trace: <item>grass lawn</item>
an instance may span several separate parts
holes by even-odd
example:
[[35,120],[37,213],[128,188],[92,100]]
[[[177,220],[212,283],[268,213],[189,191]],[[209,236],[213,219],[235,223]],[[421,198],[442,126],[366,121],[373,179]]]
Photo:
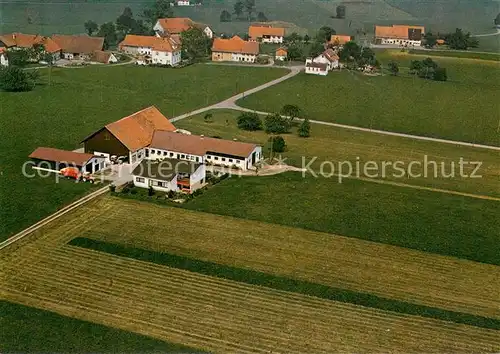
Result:
[[251,68],[199,65],[195,65],[181,69],[169,69],[127,66],[106,67],[98,66],[76,69],[53,69],[49,85],[49,69],[40,70],[44,84],[27,93],[12,93],[0,92],[0,192],[0,240],[33,223],[85,193],[89,187],[83,184],[65,183],[55,184],[53,179],[25,178],[22,174],[22,166],[31,152],[38,146],[47,146],[65,149],[76,149],[83,138],[104,125],[151,105],[156,105],[168,118],[221,100],[249,88],[254,87],[285,74],[286,70],[267,68]]
[[351,179],[339,184],[335,179],[302,177],[301,173],[290,172],[281,175],[262,177],[229,178],[210,189],[201,197],[197,198],[183,206],[189,209],[285,225],[358,238],[445,255],[455,256],[485,263],[500,264],[500,250],[498,240],[498,215],[500,215],[500,202],[481,200],[426,191],[370,183]]
[[90,352],[194,352],[195,350],[184,346],[165,342],[137,334],[56,314],[51,312],[0,300],[0,321],[2,330],[0,337],[0,351],[5,352],[31,353],[52,352],[75,352],[79,353]]
[[[404,183],[458,191],[467,193],[500,196],[500,189],[498,181],[498,176],[500,172],[500,160],[496,151],[438,143],[432,143],[410,139],[349,130],[312,124],[311,129],[311,137],[303,139],[297,136],[295,126],[290,134],[283,135],[287,145],[287,149],[282,155],[286,158],[285,163],[301,167],[304,156],[306,163],[317,157],[311,167],[318,171],[323,161],[330,161],[334,162],[349,161],[354,165],[358,158],[360,162],[375,161],[380,165],[384,161],[403,161],[407,164],[414,160],[423,161],[425,155],[429,161],[436,161],[439,165],[444,162],[446,171],[451,171],[451,163],[455,164],[456,178],[445,178],[439,174],[437,178],[433,175],[435,170],[433,166],[429,165],[427,177],[423,176],[418,178],[398,178],[388,173],[385,179]],[[213,110],[213,122],[205,122],[202,114],[184,119],[176,122],[176,126],[190,131],[196,134],[203,134],[207,136],[219,136],[226,139],[236,139],[260,144],[264,146],[264,154],[269,155],[266,145],[268,137],[263,131],[249,132],[237,128],[236,119],[241,112],[230,110]],[[461,157],[468,161],[481,161],[482,165],[479,171],[483,178],[472,178],[460,177],[458,162]],[[415,174],[423,173],[425,168],[416,166],[413,170]],[[472,172],[472,166],[465,170],[468,175]]]
[[[449,82],[436,82],[413,77],[403,74],[398,77],[388,75],[372,77],[346,71],[332,72],[325,78],[302,73],[291,79],[237,101],[241,106],[262,111],[273,112],[278,111],[285,104],[296,104],[303,109],[303,116],[313,119],[383,130],[492,145],[500,145],[498,95],[500,91],[500,73],[498,63],[494,62],[448,58],[440,58],[435,60],[448,70]],[[384,63],[390,60],[399,60],[401,66],[408,66],[411,60],[425,57],[395,52],[383,52],[378,58]]]
[[412,49],[408,52],[411,54],[429,56],[448,57],[461,58],[478,59],[494,61],[500,61],[500,55],[496,53],[469,52],[449,50],[426,50]]

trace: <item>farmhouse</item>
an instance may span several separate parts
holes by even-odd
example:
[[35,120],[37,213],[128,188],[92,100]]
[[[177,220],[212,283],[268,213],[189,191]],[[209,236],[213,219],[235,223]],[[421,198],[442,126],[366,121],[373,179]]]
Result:
[[313,61],[306,61],[305,69],[305,73],[308,74],[312,74],[326,76],[328,73],[328,64],[312,62]]
[[230,39],[215,38],[212,47],[212,61],[233,61],[255,62],[257,56],[259,52],[259,43],[246,41],[237,36],[235,36]]
[[101,51],[103,47],[104,42],[104,38],[100,37],[92,37],[85,35],[54,35],[50,38],[61,48],[63,58],[71,60],[74,59],[86,60],[90,60],[90,59],[95,51]]
[[352,37],[348,35],[338,35],[334,34],[336,35],[331,35],[331,37],[327,44],[330,46],[341,46],[352,40]]
[[213,32],[209,26],[199,23],[195,22],[189,18],[182,18],[178,17],[176,18],[166,18],[158,19],[154,27],[153,28],[156,33],[160,35],[164,34],[173,35],[180,35],[184,31],[186,31],[192,28],[198,28],[202,30],[208,38],[213,38]]
[[79,168],[80,172],[85,173],[83,172],[93,173],[105,168],[105,158],[86,153],[82,153],[46,147],[39,147],[28,156],[37,164],[37,167],[55,170],[59,171],[62,168],[70,166]]
[[420,26],[398,25],[394,25],[390,26],[375,26],[375,43],[378,44],[396,45],[405,46],[421,46],[421,45],[425,31],[424,27]]
[[259,41],[265,43],[283,43],[285,33],[285,29],[276,27],[266,26],[249,26],[249,36],[251,41]]
[[4,47],[0,47],[0,66],[8,66],[9,64],[8,58],[7,56],[6,49]]
[[118,60],[112,52],[100,51],[94,51],[94,52],[91,58],[91,61],[99,63],[107,64],[112,63],[116,63],[119,61]]
[[181,62],[181,47],[177,42],[169,37],[148,36],[132,35],[126,35],[125,39],[119,44],[119,49],[126,53],[134,55],[140,55],[139,60],[136,62],[141,65],[153,64],[168,65],[176,66]]
[[105,157],[108,161],[111,156],[124,156],[128,157],[130,162],[133,163],[144,158],[144,148],[150,145],[154,132],[158,130],[171,131],[176,131],[175,127],[170,122],[156,107],[152,106],[147,108],[109,124],[85,138],[82,142],[84,145],[84,151],[91,154]]
[[165,159],[160,161],[143,160],[132,172],[133,182],[136,187],[147,188],[151,187],[155,190],[166,192],[171,191],[178,191],[191,192],[203,186],[205,182],[206,170],[204,164],[175,159]]
[[203,163],[246,170],[255,166],[262,158],[262,149],[259,145],[234,141],[194,135],[188,135],[170,131],[156,131],[153,136],[152,140],[145,153],[146,159],[156,160],[164,158],[171,158],[190,161],[198,163]]
[[35,48],[38,46],[43,46],[43,52],[53,54],[54,60],[60,59],[61,48],[49,37],[44,37],[39,35],[35,35],[19,33],[10,33],[12,34],[0,35],[0,47],[6,48],[4,50],[27,49]]
[[275,53],[275,59],[278,60],[282,60],[280,61],[286,60],[288,53],[286,49],[282,47],[281,47],[277,49]]

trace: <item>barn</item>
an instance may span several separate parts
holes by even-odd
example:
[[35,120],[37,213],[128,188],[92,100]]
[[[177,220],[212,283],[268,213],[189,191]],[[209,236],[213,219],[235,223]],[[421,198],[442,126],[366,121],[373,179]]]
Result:
[[94,173],[102,169],[106,166],[104,158],[90,154],[45,147],[39,147],[28,156],[35,163],[36,167],[54,170],[58,171],[63,168],[70,166],[79,168],[81,172]]

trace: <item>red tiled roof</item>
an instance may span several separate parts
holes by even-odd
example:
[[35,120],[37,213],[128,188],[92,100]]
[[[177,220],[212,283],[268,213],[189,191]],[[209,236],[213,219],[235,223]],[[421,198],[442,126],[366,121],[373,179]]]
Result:
[[101,51],[94,51],[92,58],[93,61],[106,64],[109,63],[109,60],[112,54],[111,52]]
[[286,56],[287,54],[287,50],[285,48],[281,47],[277,49],[275,53],[278,56]]
[[249,29],[249,36],[253,39],[262,38],[260,37],[267,36],[279,36],[283,37],[285,34],[285,30],[286,29],[282,28],[267,26],[250,26]]
[[64,52],[69,53],[78,53],[91,54],[97,50],[102,50],[104,42],[104,37],[92,37],[85,35],[62,35],[54,34],[51,38]]
[[48,37],[44,37],[39,35],[35,35],[19,33],[10,33],[12,34],[0,35],[0,41],[4,43],[8,47],[32,48],[35,45],[43,45],[46,52],[53,53],[62,49],[52,40]]
[[54,148],[44,147],[39,147],[29,155],[29,158],[47,161],[56,162],[64,162],[69,164],[73,164],[77,166],[82,166],[90,159],[95,155],[85,153],[81,153],[72,151],[62,150]]
[[139,47],[148,47],[154,49],[152,50],[171,52],[180,50],[179,44],[174,40],[168,37],[147,36],[135,35],[126,35],[125,39],[118,45],[121,50],[124,46]]
[[422,34],[426,31],[423,26],[396,25],[390,26],[375,26],[375,38],[384,38],[405,39],[409,39],[408,35],[409,29],[421,30]]
[[244,40],[237,36],[235,36],[230,39],[215,38],[213,43],[212,50],[214,52],[226,52],[233,53],[252,54],[257,55],[259,52],[259,43],[255,42],[244,41]]
[[351,41],[351,36],[345,35],[331,35],[331,37],[329,43],[333,44],[336,43],[342,45],[350,41]]
[[173,131],[177,129],[156,107],[152,106],[147,108],[105,126],[111,133],[127,147],[130,151],[134,151],[144,147],[150,144],[154,133],[156,130]]
[[175,18],[166,18],[158,19],[160,26],[164,29],[162,30],[167,31],[171,34],[178,34],[184,31],[188,30],[195,25],[193,21],[189,18],[184,18],[179,17]]
[[228,140],[198,136],[196,135],[187,135],[179,133],[164,131],[158,131],[154,133],[150,146],[150,148],[155,148],[202,156],[208,152],[212,152],[231,155],[245,158],[250,155],[257,145],[253,144]]
[[61,47],[54,41],[49,37],[46,37],[42,42],[43,45],[46,52],[53,53],[57,52],[61,50]]
[[326,58],[327,59],[331,62],[333,62],[339,60],[339,58],[337,54],[330,48],[331,49],[327,49],[323,54]]

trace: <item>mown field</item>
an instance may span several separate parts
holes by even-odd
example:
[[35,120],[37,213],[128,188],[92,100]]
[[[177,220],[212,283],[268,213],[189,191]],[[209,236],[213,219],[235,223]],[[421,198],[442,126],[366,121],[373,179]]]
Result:
[[[111,243],[176,254],[203,260],[321,284],[447,310],[500,319],[500,313],[497,307],[495,290],[500,284],[495,274],[498,270],[497,266],[483,264],[425,253],[361,240],[265,223],[155,205],[148,203],[108,197],[88,207],[102,223],[89,223],[75,236],[82,236]],[[75,220],[85,220],[86,209],[75,215]],[[157,219],[153,230],[147,220]],[[214,199],[204,195],[200,199]],[[126,217],[134,214],[138,217]],[[65,237],[72,237],[70,232]]]
[[276,112],[285,104],[298,104],[303,110],[303,116],[312,119],[376,129],[489,145],[500,145],[498,105],[497,99],[500,88],[499,83],[500,75],[499,64],[495,62],[462,60],[451,58],[437,58],[436,61],[448,69],[448,82],[435,82],[404,74],[412,59],[424,59],[424,57],[397,52],[384,51],[377,54],[383,63],[393,60],[399,60],[402,72],[399,77],[388,75],[373,77],[346,71],[332,72],[325,78],[302,73],[287,81],[239,100],[238,104],[244,107],[267,112]]
[[[65,216],[14,247],[2,250],[0,297],[5,300],[38,307],[82,320],[94,322],[209,351],[228,352],[285,351],[289,352],[352,351],[414,351],[493,352],[498,350],[499,331],[373,309],[245,284],[103,253],[66,245],[69,240],[96,223],[96,214],[109,215],[118,209],[112,205],[95,201],[69,215]],[[120,219],[120,231],[126,229]],[[147,225],[151,222],[141,218]]]
[[80,69],[53,69],[49,86],[48,69],[41,70],[43,84],[26,93],[12,93],[0,92],[0,179],[0,239],[3,239],[58,209],[89,190],[89,185],[70,183],[54,184],[54,179],[26,178],[22,176],[22,167],[29,154],[39,145],[67,149],[77,149],[81,140],[104,125],[152,105],[156,105],[168,118],[224,99],[242,91],[283,75],[286,71],[281,69],[249,68],[197,65],[181,69],[148,68],[131,66],[107,67],[91,67]]
[[194,349],[166,342],[105,326],[64,316],[51,312],[4,301],[0,301],[0,322],[2,329],[0,336],[0,351],[9,353],[58,352],[71,353],[94,352],[194,352]]
[[497,53],[470,52],[463,51],[445,50],[423,50],[413,49],[408,52],[411,54],[421,55],[428,56],[449,57],[467,59],[475,59],[495,61],[500,61],[500,55]]
[[[356,162],[376,161],[379,166],[384,161],[404,161],[406,166],[412,161],[421,161],[422,165],[413,165],[412,172],[415,177],[400,178],[388,167],[385,178],[381,174],[375,178],[414,185],[431,187],[473,194],[486,195],[500,197],[498,178],[500,171],[500,162],[498,158],[498,151],[436,143],[370,133],[312,124],[311,129],[311,137],[305,139],[297,136],[295,126],[289,134],[283,135],[287,145],[286,151],[281,154],[286,164],[302,167],[313,161],[310,166],[313,171],[320,171],[322,162],[329,161],[337,163],[346,161],[355,166]],[[266,156],[270,155],[267,142],[268,136],[264,131],[251,132],[242,130],[237,127],[237,118],[242,112],[231,110],[213,110],[212,122],[205,122],[204,117],[205,113],[175,122],[177,127],[189,130],[195,134],[203,134],[207,136],[219,136],[226,139],[253,142],[262,145]],[[469,165],[464,168],[464,177],[460,176],[459,165],[460,157],[467,161],[479,161],[483,163],[477,173],[482,178],[468,178],[476,167]],[[429,163],[426,175],[424,162],[425,155]],[[453,178],[444,177],[451,173],[453,164],[455,173]],[[343,173],[348,172],[348,167],[344,166]],[[431,162],[436,161],[437,169]],[[365,176],[363,171],[360,176]],[[441,175],[444,170],[445,176]]]

